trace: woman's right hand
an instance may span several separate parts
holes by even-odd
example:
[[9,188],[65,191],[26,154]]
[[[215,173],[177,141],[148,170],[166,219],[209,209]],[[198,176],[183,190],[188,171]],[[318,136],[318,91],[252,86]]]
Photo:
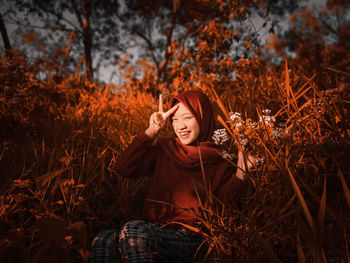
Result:
[[155,112],[151,115],[149,123],[149,127],[147,128],[145,132],[149,137],[153,139],[157,134],[164,126],[166,121],[171,114],[172,114],[178,109],[179,105],[177,104],[169,110],[167,112],[163,113],[161,108],[159,112]]

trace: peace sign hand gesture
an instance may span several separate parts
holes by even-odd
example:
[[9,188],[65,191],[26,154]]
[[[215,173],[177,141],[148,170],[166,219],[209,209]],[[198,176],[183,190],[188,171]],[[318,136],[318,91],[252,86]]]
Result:
[[177,110],[179,106],[178,104],[171,108],[171,109],[164,113],[163,110],[163,102],[162,95],[160,96],[159,105],[159,111],[152,114],[150,118],[149,125],[145,132],[149,137],[153,139],[159,131],[163,128],[168,117],[172,114]]

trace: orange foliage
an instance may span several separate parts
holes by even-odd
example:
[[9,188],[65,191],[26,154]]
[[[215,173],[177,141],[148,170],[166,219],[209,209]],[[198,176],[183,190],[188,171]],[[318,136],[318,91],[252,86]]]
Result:
[[[349,91],[350,53],[346,40],[325,46],[321,35],[292,30],[297,57],[285,60],[281,65],[272,66],[259,49],[253,57],[242,57],[236,61],[230,53],[230,41],[239,33],[228,29],[217,18],[208,23],[197,23],[197,39],[190,48],[175,40],[170,44],[171,58],[164,79],[158,80],[156,66],[148,59],[143,59],[131,66],[128,56],[117,62],[122,76],[120,85],[91,83],[80,72],[80,65],[76,65],[76,72],[72,73],[64,67],[70,51],[69,47],[57,48],[53,55],[28,63],[23,53],[14,52],[12,58],[0,57],[0,165],[1,177],[0,206],[0,251],[4,262],[16,261],[57,262],[87,262],[89,256],[88,243],[98,230],[118,226],[131,217],[137,217],[143,194],[147,185],[147,178],[127,181],[120,178],[113,169],[118,156],[136,134],[146,127],[150,114],[157,109],[157,102],[152,91],[164,92],[167,100],[175,93],[194,88],[202,89],[211,99],[218,117],[218,126],[224,127],[230,135],[225,146],[228,156],[234,159],[238,148],[244,145],[264,159],[264,163],[250,174],[251,182],[237,207],[225,207],[225,212],[212,216],[209,240],[214,247],[210,259],[220,258],[229,262],[234,258],[241,262],[289,260],[295,262],[302,257],[307,262],[322,262],[329,259],[349,257],[345,249],[349,233],[349,164],[343,161],[349,154],[350,135],[349,124],[350,104]],[[284,55],[285,42],[272,35],[265,49],[273,48],[278,55]],[[304,9],[302,13],[304,24],[314,30],[320,27],[312,11]],[[343,38],[347,38],[350,27],[345,25],[341,30]],[[162,135],[171,135],[171,127],[167,126]],[[241,8],[249,8],[249,0]],[[76,38],[72,33],[71,42]]]
[[[139,132],[147,121],[144,116],[154,110],[151,96],[144,93],[119,90],[112,86],[99,86],[86,80],[78,74],[67,77],[52,74],[45,79],[39,79],[38,74],[42,65],[39,61],[30,65],[22,54],[16,53],[11,60],[1,57],[0,113],[1,155],[0,153],[1,180],[2,184],[0,209],[1,225],[1,238],[3,260],[26,260],[40,262],[57,262],[87,261],[89,255],[88,244],[93,234],[107,223],[117,221],[136,211],[131,209],[137,202],[138,190],[144,187],[139,180],[125,185],[123,180],[114,176],[113,167],[118,154],[131,140],[132,136]],[[116,189],[123,188],[127,193],[116,197],[114,192],[109,190],[112,186]]]

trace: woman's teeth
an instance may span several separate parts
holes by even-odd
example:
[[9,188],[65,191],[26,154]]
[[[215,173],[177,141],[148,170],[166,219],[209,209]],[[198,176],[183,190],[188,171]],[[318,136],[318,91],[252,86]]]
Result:
[[182,136],[185,136],[189,134],[190,132],[191,131],[188,131],[184,132],[180,132],[178,133]]

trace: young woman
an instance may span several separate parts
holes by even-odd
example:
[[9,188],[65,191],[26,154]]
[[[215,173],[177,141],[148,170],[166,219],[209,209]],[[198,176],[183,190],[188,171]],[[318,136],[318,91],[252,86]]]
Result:
[[[119,175],[128,178],[143,176],[151,176],[151,181],[144,204],[142,218],[138,220],[133,220],[126,223],[119,232],[115,230],[109,230],[99,233],[95,238],[92,245],[92,262],[108,262],[122,258],[124,262],[191,262],[202,259],[206,251],[205,246],[200,246],[204,241],[203,237],[187,229],[184,224],[196,227],[201,227],[197,216],[201,211],[200,202],[206,206],[209,202],[206,189],[210,188],[213,195],[223,202],[233,202],[244,188],[246,176],[240,152],[238,164],[242,169],[236,169],[226,160],[222,158],[222,149],[212,141],[215,124],[211,103],[208,97],[199,90],[183,92],[170,100],[170,110],[164,113],[160,105],[160,111],[151,115],[149,125],[145,132],[141,132],[118,159],[117,168]],[[157,143],[153,143],[153,139],[163,127],[169,118],[177,137],[165,139],[160,139]]]

